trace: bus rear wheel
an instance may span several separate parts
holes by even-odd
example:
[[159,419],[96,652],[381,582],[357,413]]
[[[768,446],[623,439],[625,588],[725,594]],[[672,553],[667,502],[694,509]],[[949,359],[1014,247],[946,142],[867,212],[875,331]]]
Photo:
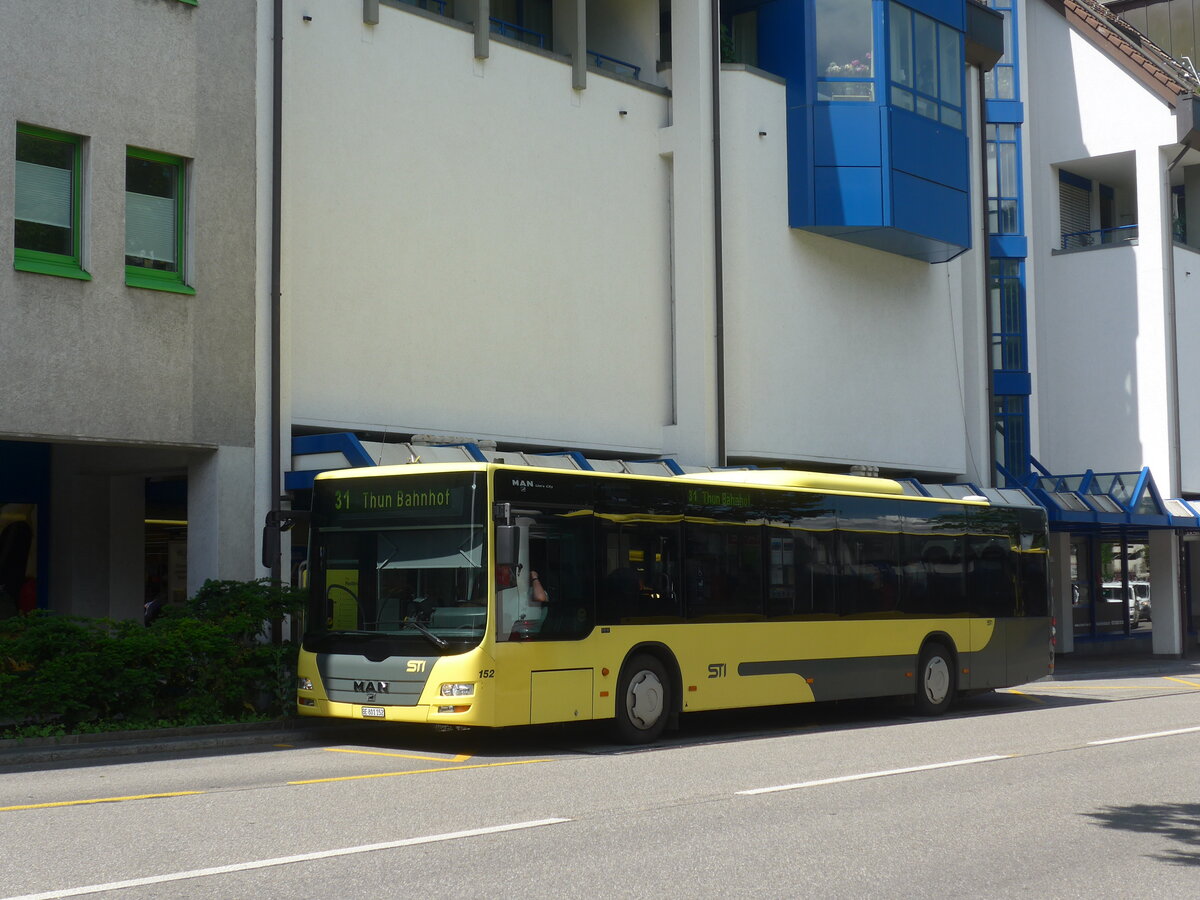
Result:
[[616,729],[618,737],[625,743],[649,743],[658,739],[663,732],[670,716],[671,704],[670,681],[661,660],[648,654],[641,654],[630,659],[624,667],[618,684],[616,718]]
[[956,686],[954,663],[951,654],[941,643],[930,642],[923,649],[920,655],[917,672],[916,709],[920,714],[931,716],[943,714],[949,707],[954,697]]

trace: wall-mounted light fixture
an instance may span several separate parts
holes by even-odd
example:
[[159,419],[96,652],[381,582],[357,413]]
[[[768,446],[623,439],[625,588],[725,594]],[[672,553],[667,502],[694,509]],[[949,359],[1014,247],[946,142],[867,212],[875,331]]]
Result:
[[628,113],[628,111],[624,109],[620,109],[618,112],[620,117],[626,117]]

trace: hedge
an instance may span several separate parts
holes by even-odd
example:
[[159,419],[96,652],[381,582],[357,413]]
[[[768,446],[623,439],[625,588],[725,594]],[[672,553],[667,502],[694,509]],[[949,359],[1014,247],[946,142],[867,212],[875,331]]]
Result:
[[271,622],[302,612],[304,593],[266,578],[255,581],[207,581],[195,596],[180,605],[166,608],[149,626],[140,622],[75,617],[40,611],[0,620],[0,738],[222,723],[282,717],[294,713],[296,646],[289,642],[274,644],[267,640]]

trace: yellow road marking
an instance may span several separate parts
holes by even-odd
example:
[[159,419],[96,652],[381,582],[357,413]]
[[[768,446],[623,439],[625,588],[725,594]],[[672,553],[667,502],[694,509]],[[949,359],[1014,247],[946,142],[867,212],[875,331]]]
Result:
[[422,761],[443,762],[464,762],[472,757],[469,755],[457,755],[452,758],[415,755],[400,753],[395,753],[376,751],[369,751],[327,747],[322,749],[331,752],[337,752],[355,754],[405,758]]
[[1037,703],[1045,705],[1045,701],[1039,697],[1020,691],[1010,689],[1002,692],[1023,697]]
[[1044,689],[1047,690],[1078,690],[1082,691],[1097,690],[1178,690],[1170,686],[1148,685],[1123,686],[1113,685],[1069,685],[1047,684]]
[[0,812],[35,809],[40,809],[102,803],[108,803],[196,795],[206,793],[202,791],[184,791],[180,792],[91,799],[72,801],[64,801],[25,805],[18,806],[0,807]]
[[1200,684],[1193,682],[1180,678],[1169,676],[1163,676],[1166,680],[1170,680],[1175,681],[1179,683],[1187,685],[1191,687],[1200,688]]
[[391,777],[421,774],[428,774],[451,771],[506,766],[553,762],[549,759],[536,759],[457,766],[449,766],[431,769],[344,776],[288,782],[289,785],[298,785],[324,783],[386,777]]

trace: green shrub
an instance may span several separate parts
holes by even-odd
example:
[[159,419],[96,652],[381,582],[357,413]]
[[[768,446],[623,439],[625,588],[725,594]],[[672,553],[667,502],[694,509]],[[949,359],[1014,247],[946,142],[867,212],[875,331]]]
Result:
[[65,616],[41,611],[0,621],[0,736],[34,735],[226,722],[283,716],[293,712],[296,647],[289,642],[266,643],[272,621],[302,611],[304,596],[298,590],[263,579],[256,581],[208,581],[189,601],[169,609],[148,627],[138,622]]

